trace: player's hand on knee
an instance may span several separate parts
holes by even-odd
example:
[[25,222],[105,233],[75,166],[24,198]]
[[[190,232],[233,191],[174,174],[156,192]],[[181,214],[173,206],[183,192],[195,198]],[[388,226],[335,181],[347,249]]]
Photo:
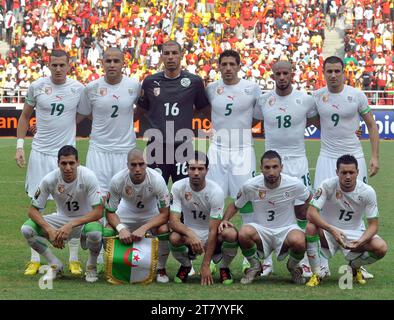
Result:
[[337,242],[344,248],[346,248],[346,237],[344,233],[343,233],[339,230],[334,228],[331,232]]
[[218,228],[218,232],[219,234],[223,232],[224,229],[230,227],[234,227],[234,225],[229,221],[223,220],[220,224]]
[[346,249],[354,250],[357,251],[362,245],[362,243],[358,240],[353,240],[346,244]]
[[122,243],[127,244],[131,244],[133,241],[133,237],[129,230],[128,230],[125,228],[119,232],[119,238]]
[[209,265],[202,264],[200,271],[201,277],[201,285],[211,285],[214,283],[211,271]]
[[18,166],[20,167],[24,167],[25,165],[24,149],[22,148],[18,148],[16,151],[15,159]]
[[189,245],[191,248],[193,252],[193,253],[198,255],[203,253],[204,251],[204,247],[202,242],[198,237],[194,236],[192,236],[189,241]]

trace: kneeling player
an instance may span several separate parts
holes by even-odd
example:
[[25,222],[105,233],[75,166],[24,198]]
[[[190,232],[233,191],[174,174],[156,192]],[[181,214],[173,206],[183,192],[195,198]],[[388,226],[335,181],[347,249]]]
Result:
[[[41,255],[46,258],[51,269],[44,277],[44,281],[53,280],[62,274],[63,264],[51,251],[46,244],[45,237],[54,247],[63,249],[67,240],[80,237],[83,225],[101,218],[102,208],[102,201],[97,179],[93,172],[87,168],[79,165],[77,150],[72,146],[63,146],[58,153],[58,164],[59,168],[46,175],[41,182],[33,198],[28,214],[30,219],[25,222],[21,230],[29,245]],[[101,245],[101,234],[95,230],[85,233],[86,243],[82,245],[83,249],[89,249],[89,256],[86,267],[86,281],[91,282],[97,281],[96,264]],[[49,215],[41,216],[39,210],[43,210],[50,194],[56,202],[57,212]]]
[[[110,188],[110,196],[107,208],[107,219],[109,226],[115,229],[119,234],[119,239],[126,244],[141,240],[148,232],[158,237],[159,241],[159,253],[157,276],[157,282],[165,283],[169,281],[165,268],[169,252],[168,242],[169,230],[167,225],[168,219],[170,198],[166,184],[161,175],[153,169],[148,168],[143,156],[143,152],[138,149],[133,149],[128,154],[127,168],[119,172],[111,179]],[[107,230],[106,235],[115,235],[115,230]]]
[[[306,285],[312,287],[319,285],[324,271],[321,267],[320,253],[328,259],[341,249],[353,271],[354,280],[361,284],[365,284],[360,267],[364,265],[371,264],[384,257],[387,251],[387,243],[377,235],[378,225],[378,210],[375,190],[370,186],[356,179],[359,172],[357,159],[350,155],[343,155],[337,161],[337,177],[325,180],[316,192],[307,212],[308,221],[307,230],[307,252],[312,269],[313,275]],[[368,222],[368,229],[363,228],[363,213],[366,217]],[[319,252],[319,236],[321,245],[321,252]],[[324,205],[324,211],[319,214]]]
[[[297,207],[297,214],[305,213],[311,194],[307,187],[298,179],[281,173],[282,163],[279,154],[275,151],[269,150],[261,158],[261,170],[262,174],[248,180],[241,188],[236,201],[228,206],[218,232],[222,232],[229,228],[234,228],[233,224],[228,221],[237,213],[239,209],[248,206],[254,213],[252,222],[243,225],[238,232],[238,241],[243,253],[250,265],[240,283],[249,284],[261,273],[262,267],[259,258],[267,258],[274,250],[279,260],[283,260],[289,253],[290,256],[287,263],[287,267],[295,283],[300,284],[305,283],[305,279],[302,275],[302,269],[298,264],[303,257],[306,249],[304,232],[297,224],[297,220],[295,212],[295,201],[305,203]],[[306,218],[299,215],[299,219]]]
[[[189,177],[178,181],[173,184],[172,191],[173,201],[170,208],[170,226],[172,230],[170,237],[171,250],[173,255],[181,264],[181,265],[173,281],[179,283],[186,282],[191,268],[191,259],[195,258],[195,255],[204,254],[203,260],[200,271],[202,285],[209,285],[213,284],[213,279],[210,267],[211,258],[216,263],[220,258],[221,244],[218,238],[218,227],[222,218],[224,203],[224,195],[222,190],[219,185],[205,178],[208,170],[209,161],[205,154],[196,151],[193,158],[187,161],[187,168]],[[233,282],[229,268],[220,268],[220,281],[225,284],[230,284]],[[181,213],[183,213],[183,224],[181,221]],[[227,260],[224,256],[223,260]]]

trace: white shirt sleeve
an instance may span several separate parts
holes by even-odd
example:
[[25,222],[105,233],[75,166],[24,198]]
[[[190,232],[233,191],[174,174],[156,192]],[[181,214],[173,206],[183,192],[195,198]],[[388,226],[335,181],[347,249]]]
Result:
[[297,183],[297,188],[295,194],[295,200],[297,200],[305,203],[305,202],[309,197],[311,193],[308,188],[309,187],[305,186],[301,181],[298,185]]
[[85,87],[81,95],[80,100],[78,104],[77,111],[79,114],[86,115],[90,115],[92,112],[92,107],[88,96],[88,92],[89,88],[87,87]]
[[122,194],[122,190],[117,183],[114,176],[114,178],[111,179],[109,191],[109,200],[107,206],[106,204],[106,209],[111,212],[116,212],[117,209],[121,199]]
[[171,195],[172,199],[170,207],[170,211],[175,213],[179,213],[180,214],[182,210],[181,203],[181,196],[180,184],[176,183],[172,185]]
[[31,205],[35,207],[40,210],[45,208],[48,199],[50,194],[50,189],[49,184],[46,179],[43,179],[40,184],[35,193],[33,199],[32,197]]
[[88,173],[87,178],[87,189],[89,204],[93,207],[94,207],[102,203],[102,199],[98,180],[94,173],[92,172],[93,173]]
[[235,206],[240,209],[241,207],[242,209],[249,200],[250,202],[250,200],[247,193],[246,187],[247,186],[243,185],[237,195],[237,198],[235,202]]
[[211,201],[211,205],[210,218],[216,220],[221,220],[223,219],[224,199],[224,194],[221,189],[217,189],[212,196]]
[[377,200],[375,191],[371,188],[367,198],[365,200],[365,217],[368,219],[376,218],[380,215],[379,214],[377,203]]
[[170,206],[170,197],[167,186],[164,179],[160,176],[157,180],[157,191],[159,208],[165,208]]
[[359,91],[357,97],[356,97],[358,101],[358,111],[360,115],[363,115],[367,113],[371,110],[369,106],[368,99],[365,94],[361,91]]

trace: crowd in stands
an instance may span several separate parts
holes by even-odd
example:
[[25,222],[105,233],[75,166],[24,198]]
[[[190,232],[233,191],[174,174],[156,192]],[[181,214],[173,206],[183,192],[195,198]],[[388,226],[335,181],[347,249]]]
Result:
[[[223,50],[232,48],[240,52],[242,59],[241,77],[256,81],[265,89],[271,89],[275,86],[271,78],[271,64],[278,59],[288,59],[294,64],[294,86],[311,91],[324,85],[322,65],[323,60],[322,49],[324,43],[326,23],[333,29],[341,18],[347,27],[346,38],[346,70],[350,84],[371,90],[390,88],[393,81],[392,73],[393,39],[392,25],[393,17],[393,0],[323,0],[253,0],[249,1],[231,0],[149,0],[145,1],[121,0],[54,0],[50,1],[28,0],[0,0],[0,38],[11,46],[8,54],[0,59],[0,88],[3,87],[4,95],[13,95],[15,88],[26,89],[30,82],[50,73],[46,66],[51,50],[64,47],[70,55],[71,65],[70,76],[84,83],[94,80],[102,75],[100,59],[104,50],[110,46],[118,46],[124,50],[126,59],[125,73],[140,80],[160,69],[160,50],[162,43],[171,38],[176,40],[183,46],[185,54],[183,64],[186,69],[201,76],[208,83],[219,79],[217,57]],[[386,74],[387,84],[378,83],[381,71]],[[369,73],[371,82],[367,85],[365,73]],[[357,7],[363,7],[363,15],[361,19]],[[372,23],[370,16],[368,4],[372,6]],[[386,64],[381,64],[381,56],[385,59]]]

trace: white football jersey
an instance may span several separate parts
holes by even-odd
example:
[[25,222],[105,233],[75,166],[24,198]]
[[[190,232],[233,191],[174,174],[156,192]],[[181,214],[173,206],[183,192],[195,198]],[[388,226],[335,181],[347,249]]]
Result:
[[218,146],[229,148],[238,148],[253,145],[252,130],[251,132],[254,111],[257,101],[261,94],[261,90],[257,83],[242,79],[236,85],[226,85],[223,80],[219,80],[211,84],[207,87],[207,92],[208,98],[212,107],[212,113],[211,118],[214,135],[211,141]]
[[359,180],[358,180],[354,191],[350,192],[343,192],[340,187],[338,177],[333,177],[335,178],[326,179],[317,190],[311,202],[311,204],[320,211],[324,206],[324,210],[320,212],[322,217],[329,224],[344,230],[364,230],[363,216],[365,215],[367,219],[379,217],[376,194],[373,188]]
[[159,213],[159,208],[169,207],[170,203],[170,196],[164,179],[158,172],[151,168],[147,168],[145,180],[140,184],[134,184],[131,180],[128,167],[117,173],[111,180],[110,187],[110,196],[107,210],[111,212],[116,212],[118,208],[127,210],[119,210],[118,214],[121,221],[126,223],[129,222],[131,223],[138,222],[141,218],[145,220],[153,217]]
[[92,114],[92,131],[90,137],[90,147],[97,150],[105,152],[115,152],[122,153],[127,152],[135,147],[136,141],[133,118],[134,118],[134,105],[137,99],[140,94],[141,86],[136,80],[123,76],[121,82],[115,85],[108,84],[103,77],[88,84],[84,90],[77,111],[83,115],[88,115]]
[[173,184],[171,192],[172,198],[172,203],[170,207],[171,212],[179,213],[179,214],[183,213],[184,224],[192,229],[203,230],[209,230],[209,223],[210,219],[220,220],[223,218],[224,200],[225,198],[222,190],[218,184],[210,180],[206,179],[206,185],[204,189],[198,192],[192,190],[190,183],[189,177],[177,181]]
[[320,155],[328,157],[337,158],[345,153],[350,154],[359,159],[364,156],[361,143],[355,133],[359,127],[360,121],[360,115],[364,115],[371,110],[368,104],[368,100],[363,92],[345,84],[343,91],[337,94],[330,93],[326,87],[319,89],[313,93],[317,110],[320,116],[321,132],[321,146]]
[[55,201],[57,209],[57,214],[69,217],[79,217],[84,215],[92,210],[92,207],[99,205],[102,201],[98,181],[94,173],[89,169],[80,165],[77,169],[77,177],[72,183],[66,183],[63,179],[60,169],[56,169],[45,176],[41,182],[32,200],[32,205],[38,209],[44,209],[49,196],[50,194]]
[[59,149],[65,145],[71,145],[75,146],[76,126],[76,118],[77,106],[84,87],[82,84],[75,80],[67,78],[65,83],[60,85],[54,84],[49,77],[44,77],[33,82],[29,87],[26,97],[26,103],[35,107],[37,132],[34,136],[32,144],[32,149],[48,155],[57,156]]
[[[298,223],[294,211],[295,200],[304,203],[310,195],[309,189],[298,179],[281,173],[281,181],[279,186],[274,189],[266,188],[264,180],[264,176],[262,174],[250,179],[242,186],[235,202],[236,208],[242,208],[250,201],[253,207],[253,222],[268,228],[278,228]],[[301,204],[297,202],[297,205]]]
[[[265,150],[275,150],[282,156],[306,156],[305,149],[304,137],[307,118],[311,118],[317,115],[313,97],[302,91],[293,89],[290,95],[284,96],[280,96],[273,90],[261,96],[256,109],[260,108],[265,131]],[[259,117],[257,112],[255,118]]]

